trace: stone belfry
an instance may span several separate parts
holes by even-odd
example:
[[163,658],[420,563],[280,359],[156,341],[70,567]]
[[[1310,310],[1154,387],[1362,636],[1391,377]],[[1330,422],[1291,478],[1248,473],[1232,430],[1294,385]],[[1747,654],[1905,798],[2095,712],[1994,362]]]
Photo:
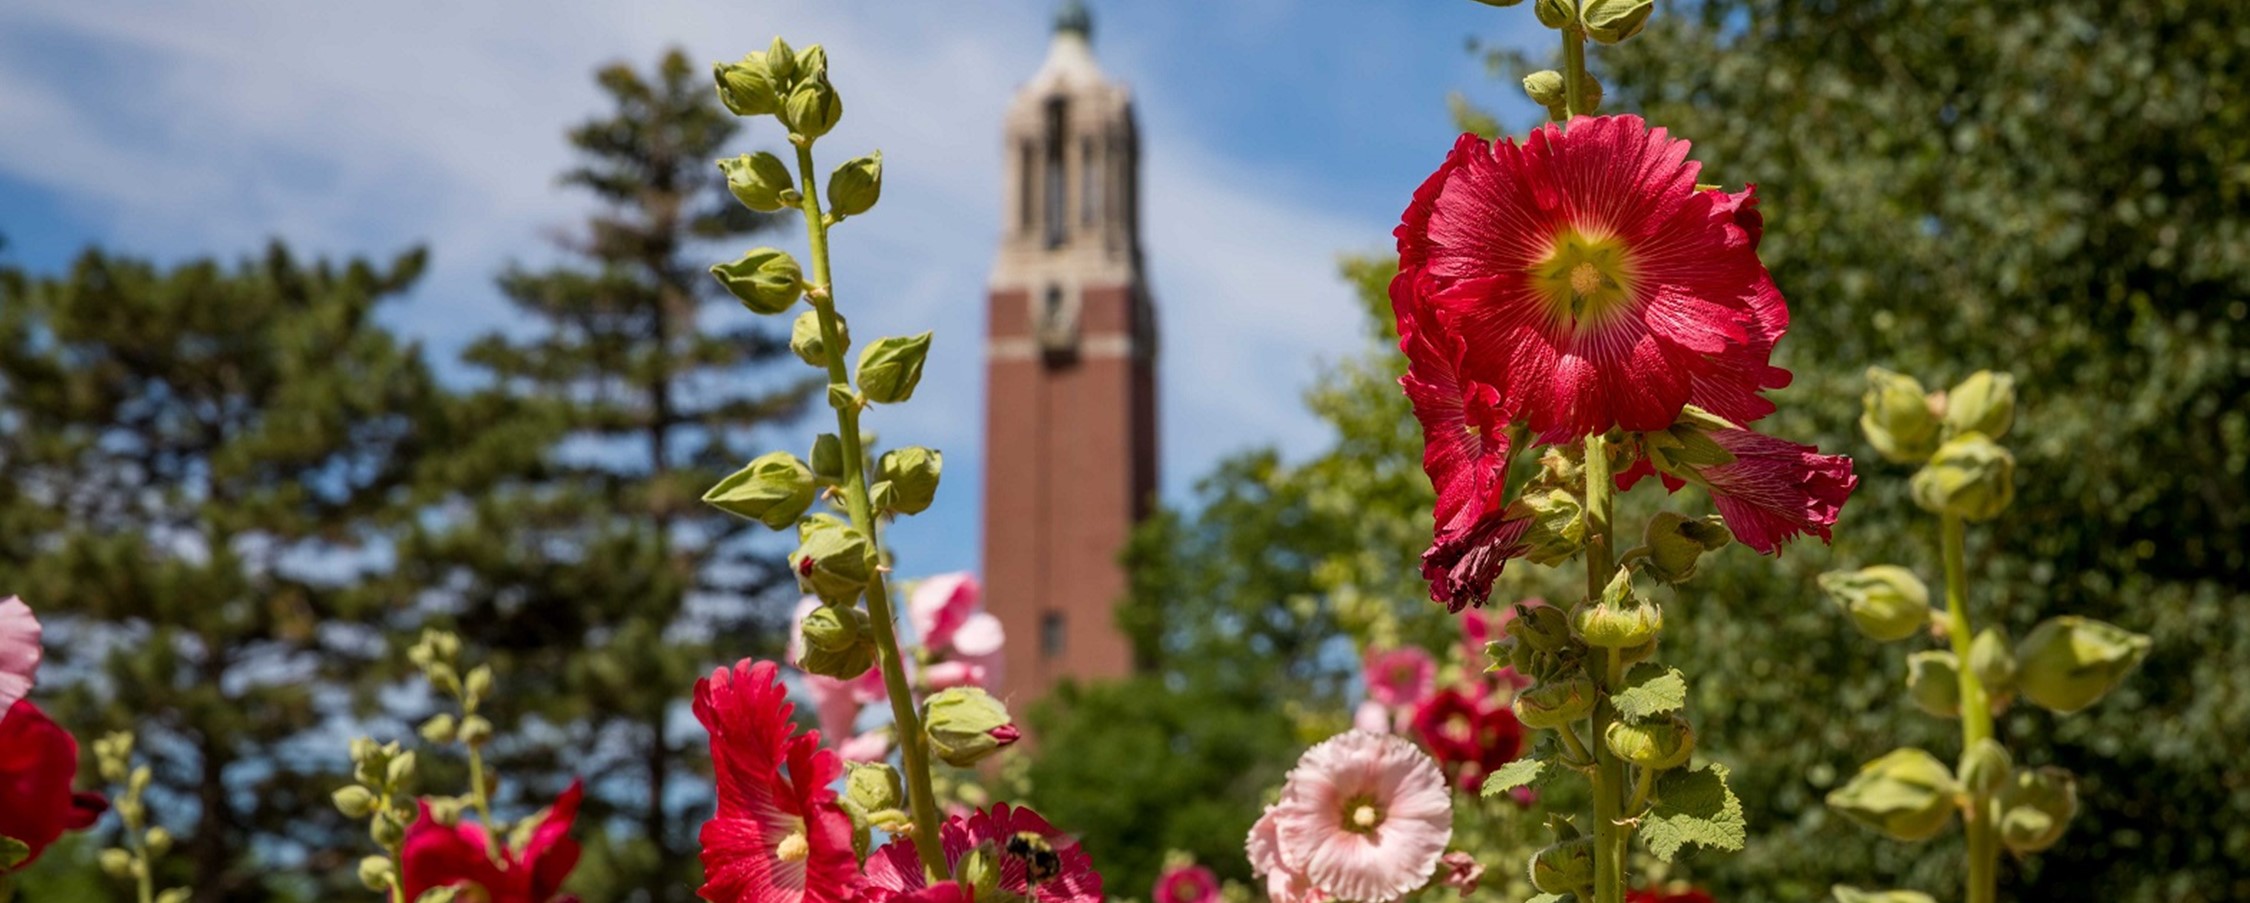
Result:
[[1002,691],[1016,701],[1030,701],[1064,678],[1095,679],[1124,676],[1133,668],[1131,647],[1115,625],[1113,610],[1128,591],[1120,557],[1133,527],[1151,511],[1157,487],[1154,309],[1146,283],[1139,232],[1138,139],[1129,90],[1103,73],[1091,52],[1092,19],[1079,0],[1068,0],[1058,15],[1047,59],[1013,100],[1005,119],[1003,234],[988,289],[986,456],[983,553],[987,606],[1002,620],[1008,636]]

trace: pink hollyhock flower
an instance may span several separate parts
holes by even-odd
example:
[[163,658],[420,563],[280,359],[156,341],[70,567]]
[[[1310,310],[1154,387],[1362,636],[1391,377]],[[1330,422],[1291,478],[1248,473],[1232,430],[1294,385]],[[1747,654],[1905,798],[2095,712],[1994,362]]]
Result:
[[717,810],[699,833],[706,879],[699,895],[715,903],[845,903],[856,898],[860,882],[850,819],[837,804],[833,785],[844,771],[835,752],[820,747],[818,732],[796,735],[790,705],[773,663],[743,660],[731,670],[722,668],[697,683],[693,710],[709,734],[717,787]]
[[956,572],[928,577],[920,581],[909,595],[907,609],[919,641],[927,649],[935,650],[950,647],[953,635],[971,616],[981,611],[981,584],[968,572]]
[[1389,733],[1392,729],[1392,712],[1380,703],[1370,699],[1361,702],[1354,710],[1353,725],[1355,729],[1376,733]]
[[1451,802],[1443,775],[1430,757],[1401,737],[1351,731],[1310,748],[1288,775],[1281,799],[1270,811],[1279,860],[1329,897],[1366,903],[1388,903],[1424,885],[1432,874],[1452,832]]
[[1475,892],[1486,869],[1466,852],[1455,851],[1446,853],[1441,859],[1441,872],[1437,883],[1455,889],[1459,895],[1465,897]]
[[1396,649],[1368,651],[1363,660],[1363,675],[1368,698],[1389,708],[1402,708],[1418,705],[1435,691],[1436,665],[1429,653],[1417,646],[1404,646]]
[[[1734,538],[1761,553],[1779,555],[1780,547],[1797,536],[1810,533],[1827,542],[1831,537],[1831,528],[1858,481],[1849,456],[1819,454],[1817,449],[1741,429],[1714,429],[1705,434],[1735,458],[1732,462],[1695,469],[1685,476],[1705,488]],[[1643,458],[1618,477],[1619,486],[1628,488],[1655,469]],[[1666,489],[1675,490],[1687,481],[1664,473]]]
[[1219,898],[1220,886],[1217,877],[1210,869],[1201,866],[1187,865],[1167,870],[1161,875],[1152,892],[1154,903],[1215,903]]
[[4,718],[16,702],[27,696],[35,681],[36,673],[42,659],[41,626],[29,607],[16,596],[0,599],[0,720]]
[[1475,792],[1489,773],[1521,755],[1524,731],[1508,705],[1495,698],[1473,696],[1450,688],[1435,695],[1417,709],[1412,719],[1416,735],[1445,771],[1454,775],[1456,786],[1466,792]]
[[837,753],[844,761],[864,763],[881,761],[886,758],[891,746],[889,734],[881,729],[864,733],[838,744]]
[[1563,441],[1608,430],[1649,431],[1669,427],[1683,405],[1692,402],[1747,422],[1772,409],[1758,393],[1787,384],[1788,373],[1768,365],[1765,354],[1784,326],[1767,307],[1781,304],[1739,216],[1748,200],[1695,188],[1699,165],[1688,159],[1689,145],[1631,115],[1580,118],[1535,129],[1522,145],[1463,135],[1443,165],[1420,187],[1396,231],[1402,270],[1429,276],[1431,302],[1465,342],[1464,375],[1503,392],[1502,408],[1521,411],[1543,441]]
[[79,751],[77,741],[29,700],[16,700],[0,720],[0,835],[21,841],[29,847],[29,857],[16,868],[27,867],[66,831],[87,829],[108,809],[105,799],[94,793],[74,793],[70,787],[76,778]]
[[562,885],[580,859],[580,846],[568,836],[582,799],[582,785],[575,780],[546,812],[536,817],[537,823],[521,849],[509,848],[503,839],[495,860],[485,828],[471,821],[448,827],[436,820],[427,801],[421,803],[419,818],[407,829],[401,852],[401,883],[407,900],[417,900],[426,891],[442,887],[461,887],[491,903],[549,903],[557,900]]
[[1276,816],[1278,805],[1268,807],[1253,827],[1246,843],[1246,852],[1253,868],[1253,874],[1266,878],[1266,889],[1270,903],[1326,903],[1330,896],[1314,885],[1309,878],[1282,858]]
[[[1002,863],[1000,889],[1021,896],[1029,895],[1038,903],[1102,903],[1102,882],[1089,857],[1075,839],[1063,834],[1030,809],[999,803],[988,809],[950,817],[941,828],[940,839],[949,872],[958,869],[961,858],[974,848],[989,845]],[[906,903],[929,885],[912,834],[898,835],[868,857],[865,866],[867,903]],[[1038,881],[1032,880],[1032,861],[1050,850],[1054,855],[1052,875]],[[1037,837],[1047,851],[1027,850],[1023,843],[1028,837]]]
[[974,903],[974,895],[970,889],[955,881],[947,880],[917,890],[888,898],[891,903]]

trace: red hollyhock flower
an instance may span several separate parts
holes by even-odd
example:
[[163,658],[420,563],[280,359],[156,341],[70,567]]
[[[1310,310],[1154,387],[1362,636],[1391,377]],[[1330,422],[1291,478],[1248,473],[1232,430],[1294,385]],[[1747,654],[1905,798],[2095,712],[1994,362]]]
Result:
[[1524,731],[1509,707],[1493,697],[1477,697],[1451,687],[1430,698],[1417,709],[1412,720],[1417,738],[1463,791],[1475,792],[1492,771],[1520,756]]
[[842,903],[856,899],[860,882],[850,820],[837,804],[832,784],[844,770],[835,752],[820,747],[818,731],[793,736],[792,709],[773,663],[744,660],[730,670],[722,668],[697,683],[693,710],[709,734],[717,786],[717,811],[700,833],[706,882],[699,895],[715,903]]
[[[495,859],[484,827],[470,821],[449,827],[435,820],[427,800],[421,803],[420,817],[410,826],[403,841],[401,882],[406,900],[414,900],[433,888],[456,886],[480,889],[488,903],[549,903],[557,900],[562,885],[580,859],[580,845],[568,837],[583,796],[582,785],[575,780],[538,822],[520,851],[502,844]],[[576,897],[562,897],[561,901],[574,901]]]
[[[951,816],[941,828],[940,837],[948,870],[957,870],[962,857],[975,848],[989,844],[1002,863],[1001,889],[1020,896],[1029,896],[1040,903],[1102,903],[1102,878],[1094,871],[1090,857],[1077,842],[1028,809],[997,802],[990,810],[975,811],[967,817]],[[865,870],[867,903],[922,903],[914,894],[929,888],[912,834],[897,836],[868,857]],[[1044,852],[1024,844],[1034,837],[1055,857],[1046,861]],[[1053,873],[1035,882],[1031,880],[1034,866]]]
[[29,856],[18,868],[28,866],[67,830],[86,830],[108,808],[105,799],[94,793],[74,793],[70,788],[76,777],[79,751],[76,740],[28,700],[16,700],[0,718],[0,836],[14,838],[29,846]]
[[1410,366],[1400,381],[1425,434],[1424,468],[1437,494],[1435,521],[1440,531],[1468,524],[1503,505],[1506,469],[1511,455],[1510,416],[1503,408],[1501,390],[1463,377],[1461,370],[1467,353],[1465,344],[1443,324],[1425,300],[1428,278],[1404,271],[1391,282],[1390,292],[1402,347]]
[[1689,145],[1633,116],[1605,116],[1542,126],[1521,145],[1463,135],[1442,167],[1421,186],[1396,232],[1402,269],[1431,279],[1430,302],[1465,342],[1464,375],[1503,392],[1502,408],[1522,411],[1541,440],[1559,442],[1620,426],[1629,431],[1662,430],[1690,402],[1746,422],[1772,409],[1757,393],[1786,384],[1789,374],[1765,363],[1773,341],[1786,326],[1786,316],[1744,224],[1750,197],[1695,190],[1699,165],[1687,159]]
[[1713,897],[1707,892],[1699,888],[1692,888],[1684,891],[1670,892],[1646,889],[1628,890],[1625,897],[1626,903],[1715,903]]
[[1219,899],[1220,887],[1217,877],[1209,868],[1193,865],[1170,869],[1162,874],[1152,892],[1154,903],[1211,903]]
[[[1761,553],[1778,555],[1782,545],[1799,535],[1812,533],[1829,542],[1833,524],[1858,480],[1848,456],[1819,454],[1816,447],[1797,444],[1743,429],[1713,429],[1705,433],[1736,459],[1729,463],[1699,468],[1684,476],[1708,490],[1716,508],[1737,540]],[[1629,487],[1654,470],[1644,457],[1616,478],[1621,489]],[[1668,490],[1676,490],[1684,481],[1667,473],[1663,478]]]

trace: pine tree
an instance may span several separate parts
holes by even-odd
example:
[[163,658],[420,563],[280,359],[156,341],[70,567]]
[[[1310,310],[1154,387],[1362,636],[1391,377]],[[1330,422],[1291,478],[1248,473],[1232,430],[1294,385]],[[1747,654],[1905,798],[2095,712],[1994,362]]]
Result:
[[31,601],[50,629],[40,702],[85,741],[110,729],[135,728],[155,772],[149,811],[185,839],[171,861],[194,873],[197,902],[262,899],[276,891],[267,866],[274,851],[351,849],[355,842],[326,799],[342,757],[319,754],[336,719],[348,717],[361,669],[384,649],[378,626],[398,613],[376,579],[391,532],[411,511],[405,489],[428,451],[450,445],[437,386],[416,348],[389,334],[376,315],[423,271],[423,252],[404,253],[389,265],[300,263],[277,243],[262,257],[229,268],[206,260],[169,269],[89,250],[66,274],[48,278],[0,271],[0,586]]
[[631,824],[633,830],[591,839],[580,889],[598,899],[680,900],[694,885],[695,828],[708,795],[686,791],[684,765],[695,745],[673,734],[688,687],[714,663],[778,645],[779,630],[751,630],[787,616],[790,581],[775,546],[756,544],[747,522],[702,505],[700,493],[749,458],[748,432],[796,413],[813,387],[768,374],[764,366],[786,353],[786,339],[749,327],[713,330],[702,323],[706,305],[731,301],[699,263],[720,256],[706,243],[741,236],[763,224],[730,198],[714,161],[740,126],[717,105],[708,77],[675,50],[647,76],[615,64],[597,76],[615,108],[568,133],[581,161],[561,181],[594,194],[601,204],[582,232],[561,241],[573,261],[546,269],[511,268],[499,280],[506,297],[534,328],[487,335],[465,353],[491,383],[471,404],[523,434],[463,456],[444,478],[456,502],[402,552],[402,570],[468,639],[489,647],[504,679],[517,679],[500,725],[528,725],[497,751],[503,770],[549,794],[575,774],[587,780],[589,823]]

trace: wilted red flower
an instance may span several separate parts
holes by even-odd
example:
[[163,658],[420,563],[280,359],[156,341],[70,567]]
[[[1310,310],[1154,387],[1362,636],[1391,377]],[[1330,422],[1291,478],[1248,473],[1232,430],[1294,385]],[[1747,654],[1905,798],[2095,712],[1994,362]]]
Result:
[[[989,810],[974,811],[967,818],[952,816],[941,826],[940,837],[948,870],[955,870],[967,852],[987,844],[1002,864],[1001,889],[1020,896],[1027,895],[1040,903],[1099,903],[1103,898],[1101,877],[1093,868],[1091,859],[1074,838],[1062,833],[1032,810],[999,802]],[[865,889],[869,903],[921,903],[915,895],[929,887],[912,834],[897,836],[868,857],[865,869]],[[1033,882],[1033,864],[1053,873]],[[1043,849],[1025,846],[1034,837]]]
[[856,898],[860,882],[850,820],[837,804],[832,785],[844,770],[835,752],[820,747],[818,731],[796,736],[790,704],[774,663],[746,660],[697,682],[693,709],[709,734],[717,787],[717,810],[700,833],[706,882],[698,893],[714,903],[843,903]]
[[21,841],[29,847],[29,857],[17,867],[27,866],[66,831],[87,829],[107,808],[107,802],[97,794],[72,792],[79,755],[77,741],[29,700],[16,700],[0,719],[0,835]]
[[1508,561],[1524,553],[1523,537],[1531,523],[1529,515],[1503,508],[1488,511],[1472,523],[1452,529],[1440,529],[1421,558],[1421,574],[1431,585],[1431,598],[1455,613],[1470,605],[1482,607],[1491,594],[1493,584]]
[[1219,882],[1215,874],[1208,868],[1196,865],[1187,865],[1170,869],[1162,873],[1152,892],[1154,903],[1209,903],[1218,899],[1220,891]]
[[1508,705],[1498,698],[1474,696],[1450,687],[1421,704],[1412,718],[1417,738],[1462,790],[1472,792],[1480,788],[1487,774],[1520,756],[1524,731]]
[[1520,412],[1543,441],[1561,442],[1618,427],[1631,431],[1663,430],[1689,402],[1747,423],[1772,410],[1758,393],[1788,383],[1788,373],[1766,364],[1773,340],[1786,328],[1786,315],[1744,224],[1749,197],[1695,189],[1699,165],[1688,159],[1689,144],[1630,115],[1581,118],[1535,129],[1521,145],[1463,135],[1441,168],[1422,184],[1396,232],[1402,271],[1429,279],[1427,301],[1465,342],[1464,377],[1502,392],[1499,407]]
[[406,900],[415,900],[430,889],[452,886],[480,889],[488,903],[549,903],[558,899],[561,887],[580,858],[580,846],[568,836],[582,799],[582,785],[575,780],[538,821],[521,849],[511,849],[502,841],[495,857],[485,828],[470,821],[450,827],[436,821],[426,800],[422,804],[419,818],[410,826],[403,841],[401,882]]
[[[1798,535],[1810,533],[1828,541],[1841,508],[1858,482],[1849,456],[1820,454],[1817,449],[1739,428],[1707,430],[1706,435],[1735,458],[1732,462],[1694,469],[1681,477],[1663,474],[1668,491],[1692,481],[1706,489],[1734,538],[1761,553],[1778,555],[1781,546]],[[1628,488],[1654,470],[1645,458],[1617,477],[1620,488]]]

